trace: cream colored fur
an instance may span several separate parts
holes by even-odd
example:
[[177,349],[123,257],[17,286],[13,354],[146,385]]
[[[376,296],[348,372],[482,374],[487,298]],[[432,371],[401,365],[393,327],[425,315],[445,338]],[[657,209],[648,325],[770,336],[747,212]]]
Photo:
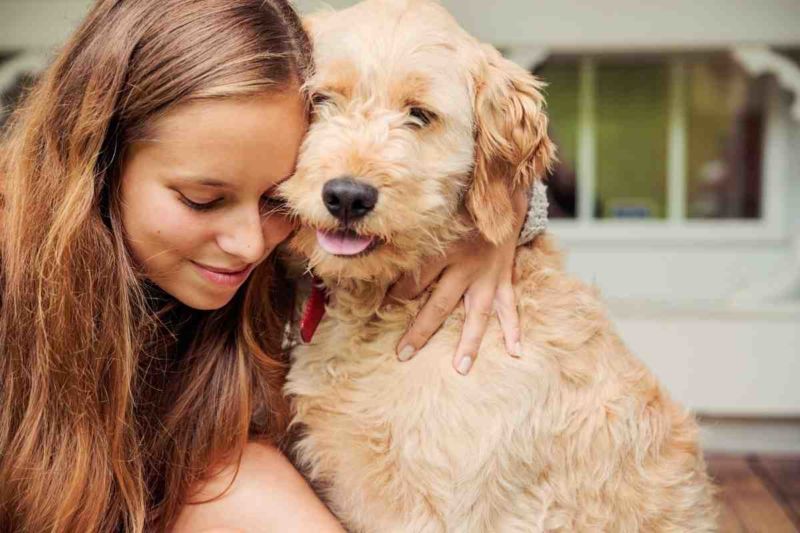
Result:
[[[647,369],[630,354],[616,334],[595,291],[567,275],[551,239],[545,235],[517,253],[515,287],[522,326],[523,357],[507,355],[499,326],[493,319],[471,373],[461,377],[450,364],[464,320],[463,309],[453,313],[422,351],[410,362],[398,363],[394,347],[420,305],[414,301],[383,311],[378,309],[384,290],[401,272],[414,270],[453,241],[477,230],[490,240],[500,240],[510,232],[508,193],[540,175],[553,156],[537,80],[467,35],[440,6],[426,0],[368,0],[349,9],[312,17],[308,27],[315,43],[317,71],[308,84],[310,92],[322,95],[295,174],[282,188],[292,208],[311,228],[336,229],[336,223],[322,205],[321,188],[327,180],[347,174],[369,183],[381,191],[376,209],[352,229],[381,239],[381,245],[363,257],[345,258],[329,255],[317,246],[313,230],[302,230],[291,243],[333,291],[328,311],[311,344],[296,347],[285,391],[293,401],[299,438],[294,447],[297,462],[351,531],[388,532],[487,531],[715,531],[715,509],[693,419],[667,396]],[[430,125],[419,127],[409,117],[408,106],[423,106],[437,115]]]

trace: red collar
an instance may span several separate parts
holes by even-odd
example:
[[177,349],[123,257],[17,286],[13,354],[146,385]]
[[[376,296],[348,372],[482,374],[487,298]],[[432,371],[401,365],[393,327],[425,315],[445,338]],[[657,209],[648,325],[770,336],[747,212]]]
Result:
[[310,343],[325,313],[325,308],[328,298],[327,292],[321,279],[314,277],[312,281],[312,290],[309,298],[306,303],[300,322],[300,332],[301,338],[304,343]]

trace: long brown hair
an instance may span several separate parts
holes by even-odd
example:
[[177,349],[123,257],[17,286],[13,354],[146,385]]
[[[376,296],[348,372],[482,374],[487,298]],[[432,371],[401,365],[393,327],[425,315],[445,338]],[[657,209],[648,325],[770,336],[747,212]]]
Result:
[[141,278],[126,247],[119,209],[120,162],[126,146],[155,118],[176,104],[195,98],[214,98],[299,87],[310,67],[310,45],[296,14],[285,0],[99,0],[17,111],[0,150],[0,174],[4,199],[0,244],[0,531],[120,531],[165,530],[187,498],[188,488],[208,474],[211,466],[240,452],[250,437],[280,438],[287,413],[279,393],[284,370],[281,340],[287,308],[286,289],[277,262],[266,260],[227,306],[215,312],[195,312],[170,301]]

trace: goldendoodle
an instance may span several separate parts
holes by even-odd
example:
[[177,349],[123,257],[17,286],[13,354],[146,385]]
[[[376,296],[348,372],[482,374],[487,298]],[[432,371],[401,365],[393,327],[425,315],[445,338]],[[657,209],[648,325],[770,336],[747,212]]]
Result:
[[398,363],[394,348],[420,303],[408,302],[386,310],[379,308],[387,287],[400,273],[419,269],[422,263],[471,231],[497,243],[512,232],[510,193],[542,175],[554,156],[538,80],[467,34],[441,6],[429,0],[367,0],[351,8],[311,16],[307,24],[315,46],[316,71],[307,84],[314,103],[314,117],[294,176],[281,187],[289,205],[306,226],[291,243],[331,291],[327,313],[311,341],[295,348],[285,391],[293,400],[300,436],[294,448],[298,462],[345,525],[353,531],[387,532],[480,531],[715,531],[715,507],[693,417],[669,398],[653,376],[621,343],[595,290],[566,274],[551,238],[545,234],[517,252],[515,287],[522,328],[523,356],[508,356],[498,323],[491,323],[471,373],[464,377],[453,370],[450,359],[459,339],[465,312],[456,311],[411,362]]

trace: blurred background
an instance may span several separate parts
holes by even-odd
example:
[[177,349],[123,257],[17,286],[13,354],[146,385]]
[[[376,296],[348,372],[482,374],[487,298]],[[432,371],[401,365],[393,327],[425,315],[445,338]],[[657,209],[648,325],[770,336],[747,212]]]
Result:
[[[568,269],[601,289],[624,339],[665,384],[673,396],[700,414],[706,450],[727,453],[713,459],[718,476],[740,484],[726,495],[735,509],[737,491],[765,500],[751,527],[742,503],[726,520],[726,530],[779,531],[800,527],[800,441],[800,0],[504,0],[446,0],[442,2],[470,32],[499,48],[505,55],[546,80],[552,136],[558,144],[561,162],[549,178],[551,229],[568,253]],[[0,0],[0,127],[16,99],[87,10],[90,0]],[[327,5],[339,8],[356,2],[339,0],[323,3],[310,0],[296,3],[301,12]],[[785,520],[765,526],[779,514]]]

